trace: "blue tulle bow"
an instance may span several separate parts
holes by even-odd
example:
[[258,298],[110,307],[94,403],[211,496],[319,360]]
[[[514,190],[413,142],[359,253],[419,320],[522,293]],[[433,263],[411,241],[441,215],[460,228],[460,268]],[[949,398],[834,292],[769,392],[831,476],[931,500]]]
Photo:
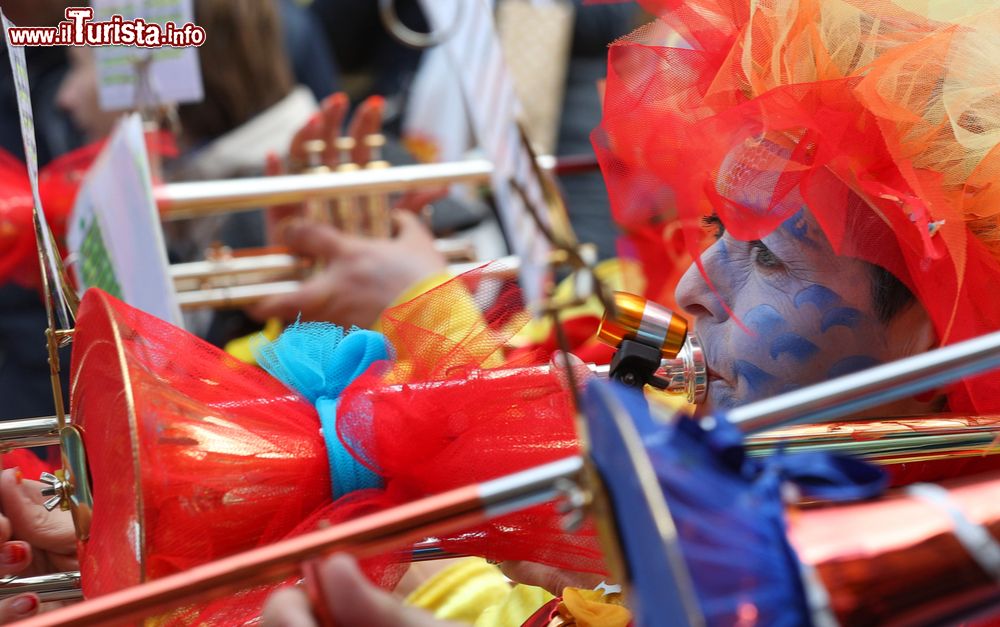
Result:
[[[800,563],[787,539],[781,486],[792,482],[804,495],[835,500],[863,499],[881,494],[888,482],[883,470],[853,458],[826,454],[780,454],[764,459],[750,458],[744,449],[742,432],[720,417],[713,429],[704,429],[698,421],[682,415],[668,426],[653,420],[643,395],[617,385],[610,396],[602,382],[594,382],[587,392],[587,410],[593,458],[610,490],[616,513],[617,525],[631,569],[639,569],[659,580],[644,589],[638,572],[632,572],[639,598],[633,599],[639,615],[651,625],[670,623],[657,620],[669,595],[664,592],[673,575],[666,557],[653,551],[662,542],[660,527],[641,515],[646,505],[635,481],[628,476],[628,458],[616,444],[617,432],[610,417],[615,402],[628,414],[648,454],[677,531],[677,539],[703,615],[708,625],[733,625],[752,617],[756,624],[792,627],[813,622],[800,575]],[[683,597],[683,584],[673,598],[674,609]]]
[[278,339],[272,342],[254,346],[255,357],[262,368],[315,404],[318,412],[330,463],[332,489],[334,499],[360,489],[382,487],[380,477],[355,459],[338,438],[336,426],[338,400],[348,385],[376,362],[388,359],[390,355],[388,340],[382,334],[355,328],[346,333],[342,327],[327,323],[298,321],[286,329]]

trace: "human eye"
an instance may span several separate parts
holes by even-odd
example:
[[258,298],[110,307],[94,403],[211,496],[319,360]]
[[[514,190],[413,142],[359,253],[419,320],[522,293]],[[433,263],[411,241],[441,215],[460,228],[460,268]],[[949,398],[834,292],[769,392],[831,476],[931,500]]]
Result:
[[769,271],[780,269],[783,266],[781,261],[761,240],[754,240],[750,242],[751,257],[755,265]]
[[715,240],[721,239],[725,232],[725,227],[722,221],[717,214],[713,213],[714,214],[702,217],[701,222],[703,227],[710,232],[711,232]]

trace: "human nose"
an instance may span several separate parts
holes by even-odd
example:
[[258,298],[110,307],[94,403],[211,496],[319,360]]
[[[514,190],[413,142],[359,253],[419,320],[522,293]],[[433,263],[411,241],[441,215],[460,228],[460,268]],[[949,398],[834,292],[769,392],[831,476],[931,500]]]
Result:
[[701,258],[704,274],[693,262],[679,282],[675,291],[675,301],[696,324],[700,321],[710,319],[719,324],[729,317],[728,309],[723,305],[724,286],[718,279],[723,275],[725,254],[723,254],[725,244],[721,239],[703,252]]

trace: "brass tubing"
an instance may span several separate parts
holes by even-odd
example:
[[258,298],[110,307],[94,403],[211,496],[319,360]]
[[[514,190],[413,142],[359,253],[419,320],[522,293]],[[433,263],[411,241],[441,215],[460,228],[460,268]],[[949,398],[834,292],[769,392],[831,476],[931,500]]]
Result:
[[[493,164],[483,158],[447,163],[395,166],[383,169],[351,170],[309,175],[287,175],[166,184],[155,188],[154,194],[164,220],[177,220],[299,202],[314,198],[340,198],[408,191],[413,189],[462,183],[487,184],[493,171]],[[559,175],[596,170],[597,162],[591,155],[562,157],[542,156],[538,158],[539,167]]]
[[[177,300],[182,309],[241,307],[257,302],[266,297],[292,293],[299,289],[301,285],[300,280],[272,280],[263,283],[220,285],[211,286],[200,289],[181,290],[177,292]],[[516,277],[520,261],[515,257],[506,257],[496,261],[500,266],[489,273],[499,279],[506,279]],[[175,276],[175,281],[181,281],[181,286],[189,286],[206,266],[201,265],[191,269],[191,273],[186,275],[188,268],[180,268]],[[451,275],[458,275],[481,266],[487,262],[467,262],[448,265]],[[276,261],[268,270],[273,278],[280,278],[291,272],[292,256],[284,256],[287,273],[282,274]],[[240,274],[245,276],[253,270],[241,270],[234,278],[233,284],[240,279]],[[210,264],[214,262],[204,262]]]

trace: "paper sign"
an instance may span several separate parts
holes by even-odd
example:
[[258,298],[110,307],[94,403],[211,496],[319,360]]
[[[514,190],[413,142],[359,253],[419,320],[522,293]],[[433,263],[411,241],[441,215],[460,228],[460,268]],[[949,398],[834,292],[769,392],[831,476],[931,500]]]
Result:
[[[167,47],[152,49],[129,46],[95,46],[99,87],[100,107],[106,111],[130,110],[172,103],[197,102],[203,100],[203,88],[197,49],[193,47],[179,48]],[[92,0],[95,22],[107,21],[114,15],[120,15],[127,20],[140,18],[151,24],[184,23],[193,21],[192,0]]]
[[521,284],[529,307],[536,308],[541,302],[548,286],[550,245],[538,228],[511,182],[515,180],[535,207],[539,209],[544,224],[548,219],[541,183],[533,172],[530,154],[521,142],[517,118],[520,108],[495,28],[490,5],[484,0],[455,0],[449,3],[438,0],[421,0],[421,5],[435,31],[450,33],[441,47],[448,55],[454,75],[458,76],[477,142],[495,166],[491,182],[504,230],[521,260]]
[[69,225],[68,244],[76,259],[75,269],[81,288],[99,287],[137,308],[175,324],[181,324],[181,315],[172,282],[169,277],[167,256],[155,200],[140,116],[133,114],[122,119],[108,143],[87,175],[78,194]]
[[24,151],[34,206],[34,221],[36,236],[43,251],[45,267],[41,270],[48,273],[50,291],[54,297],[55,310],[63,329],[73,328],[73,314],[61,282],[62,276],[59,252],[45,217],[39,193],[38,180],[37,150],[26,61],[23,47],[9,45],[8,30],[14,26],[0,10],[0,20],[3,26],[4,41],[7,46],[14,79]]

